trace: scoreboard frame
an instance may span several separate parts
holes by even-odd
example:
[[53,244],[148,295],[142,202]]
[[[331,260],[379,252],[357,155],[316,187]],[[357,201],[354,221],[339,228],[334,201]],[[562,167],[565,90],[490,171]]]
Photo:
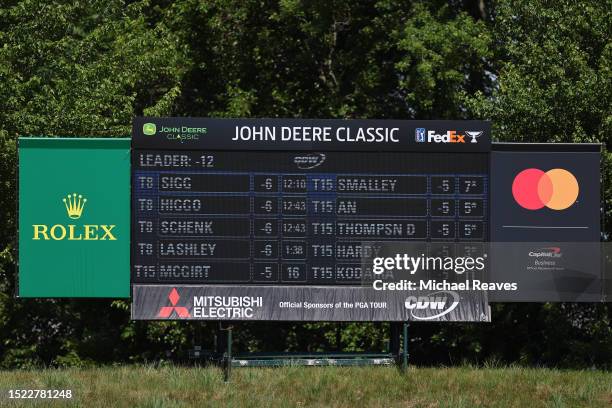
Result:
[[[376,153],[382,157],[386,154],[415,153],[426,158],[428,153],[473,153],[487,155],[491,150],[490,123],[482,121],[438,121],[299,119],[219,119],[197,118],[136,118],[133,125],[132,148],[133,161],[137,152],[142,150],[157,151],[193,150],[223,152],[312,152],[316,162],[316,154],[338,154],[342,152]],[[130,277],[133,293],[132,318],[145,320],[166,319],[262,320],[401,321],[411,320],[411,314],[404,306],[405,295],[373,293],[373,289],[361,286],[321,285],[313,282],[297,287],[285,286],[282,282],[271,284],[257,284],[250,282],[239,284],[198,283],[190,284],[183,281],[170,281],[164,284],[139,283],[134,281],[134,261],[137,242],[133,242]],[[453,321],[486,321],[490,319],[486,294],[479,292],[462,296],[455,311],[439,319]],[[249,315],[223,316],[195,311],[215,305],[205,303],[208,298],[246,299],[260,309]],[[357,300],[358,302],[387,303],[386,311],[341,309],[325,310],[307,310],[306,304],[319,304],[343,298]],[[132,166],[132,236],[134,241],[139,235],[135,229],[137,213],[134,201],[137,195],[135,183],[136,166]],[[278,308],[282,303],[303,305],[301,310]],[[486,205],[484,216],[485,224],[489,217],[490,205]],[[178,156],[170,159],[180,163],[183,158]],[[490,176],[487,156],[486,175]],[[487,239],[489,232],[487,227],[483,241]],[[182,314],[177,311],[176,307],[185,309]]]

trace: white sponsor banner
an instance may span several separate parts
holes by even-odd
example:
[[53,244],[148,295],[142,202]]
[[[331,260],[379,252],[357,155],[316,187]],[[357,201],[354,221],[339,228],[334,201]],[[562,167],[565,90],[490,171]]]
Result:
[[133,285],[132,316],[133,320],[257,320],[280,321],[452,321],[490,322],[490,312],[485,291],[475,291],[379,291],[366,287],[280,286],[254,286],[194,285]]

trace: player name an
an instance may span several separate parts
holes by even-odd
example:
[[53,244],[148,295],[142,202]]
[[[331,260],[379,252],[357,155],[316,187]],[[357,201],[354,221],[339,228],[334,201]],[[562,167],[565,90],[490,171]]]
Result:
[[397,179],[375,178],[353,178],[339,177],[337,181],[337,191],[352,192],[396,192],[395,188],[397,183]]
[[190,159],[188,155],[184,154],[155,154],[139,153],[139,163],[140,167],[190,167]]
[[216,243],[186,242],[180,242],[176,243],[172,242],[160,242],[159,247],[159,252],[160,256],[190,256],[194,257],[209,256],[215,256]]

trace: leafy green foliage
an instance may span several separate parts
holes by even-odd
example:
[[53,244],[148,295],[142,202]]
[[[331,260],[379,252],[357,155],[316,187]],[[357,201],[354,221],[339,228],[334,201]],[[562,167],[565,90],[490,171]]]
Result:
[[[129,321],[128,303],[121,301],[20,300],[12,297],[15,290],[16,168],[17,135],[78,136],[126,136],[134,115],[240,117],[491,119],[498,140],[592,142],[610,144],[611,116],[611,1],[548,2],[541,0],[455,1],[379,1],[221,0],[137,1],[107,0],[69,1],[5,0],[0,7],[0,302],[0,366],[85,365],[123,361],[139,362],[183,355],[194,342],[212,349],[214,323],[146,323]],[[567,366],[609,366],[612,359],[612,309],[608,305],[494,304],[494,324],[414,324],[410,327],[412,360],[423,364],[494,361]],[[388,340],[388,324],[274,323],[239,323],[236,341],[239,351],[383,350]],[[606,238],[611,232],[612,155],[604,153],[607,209]]]

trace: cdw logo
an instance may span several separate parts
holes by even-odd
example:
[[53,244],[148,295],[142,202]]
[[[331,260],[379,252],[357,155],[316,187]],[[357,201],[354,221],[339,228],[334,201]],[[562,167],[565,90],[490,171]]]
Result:
[[[458,294],[455,292],[445,291],[441,291],[422,296],[410,296],[406,298],[405,303],[406,309],[409,309],[412,317],[417,320],[432,320],[443,316],[449,313],[457,307],[460,299]],[[431,314],[431,310],[436,313]]]

